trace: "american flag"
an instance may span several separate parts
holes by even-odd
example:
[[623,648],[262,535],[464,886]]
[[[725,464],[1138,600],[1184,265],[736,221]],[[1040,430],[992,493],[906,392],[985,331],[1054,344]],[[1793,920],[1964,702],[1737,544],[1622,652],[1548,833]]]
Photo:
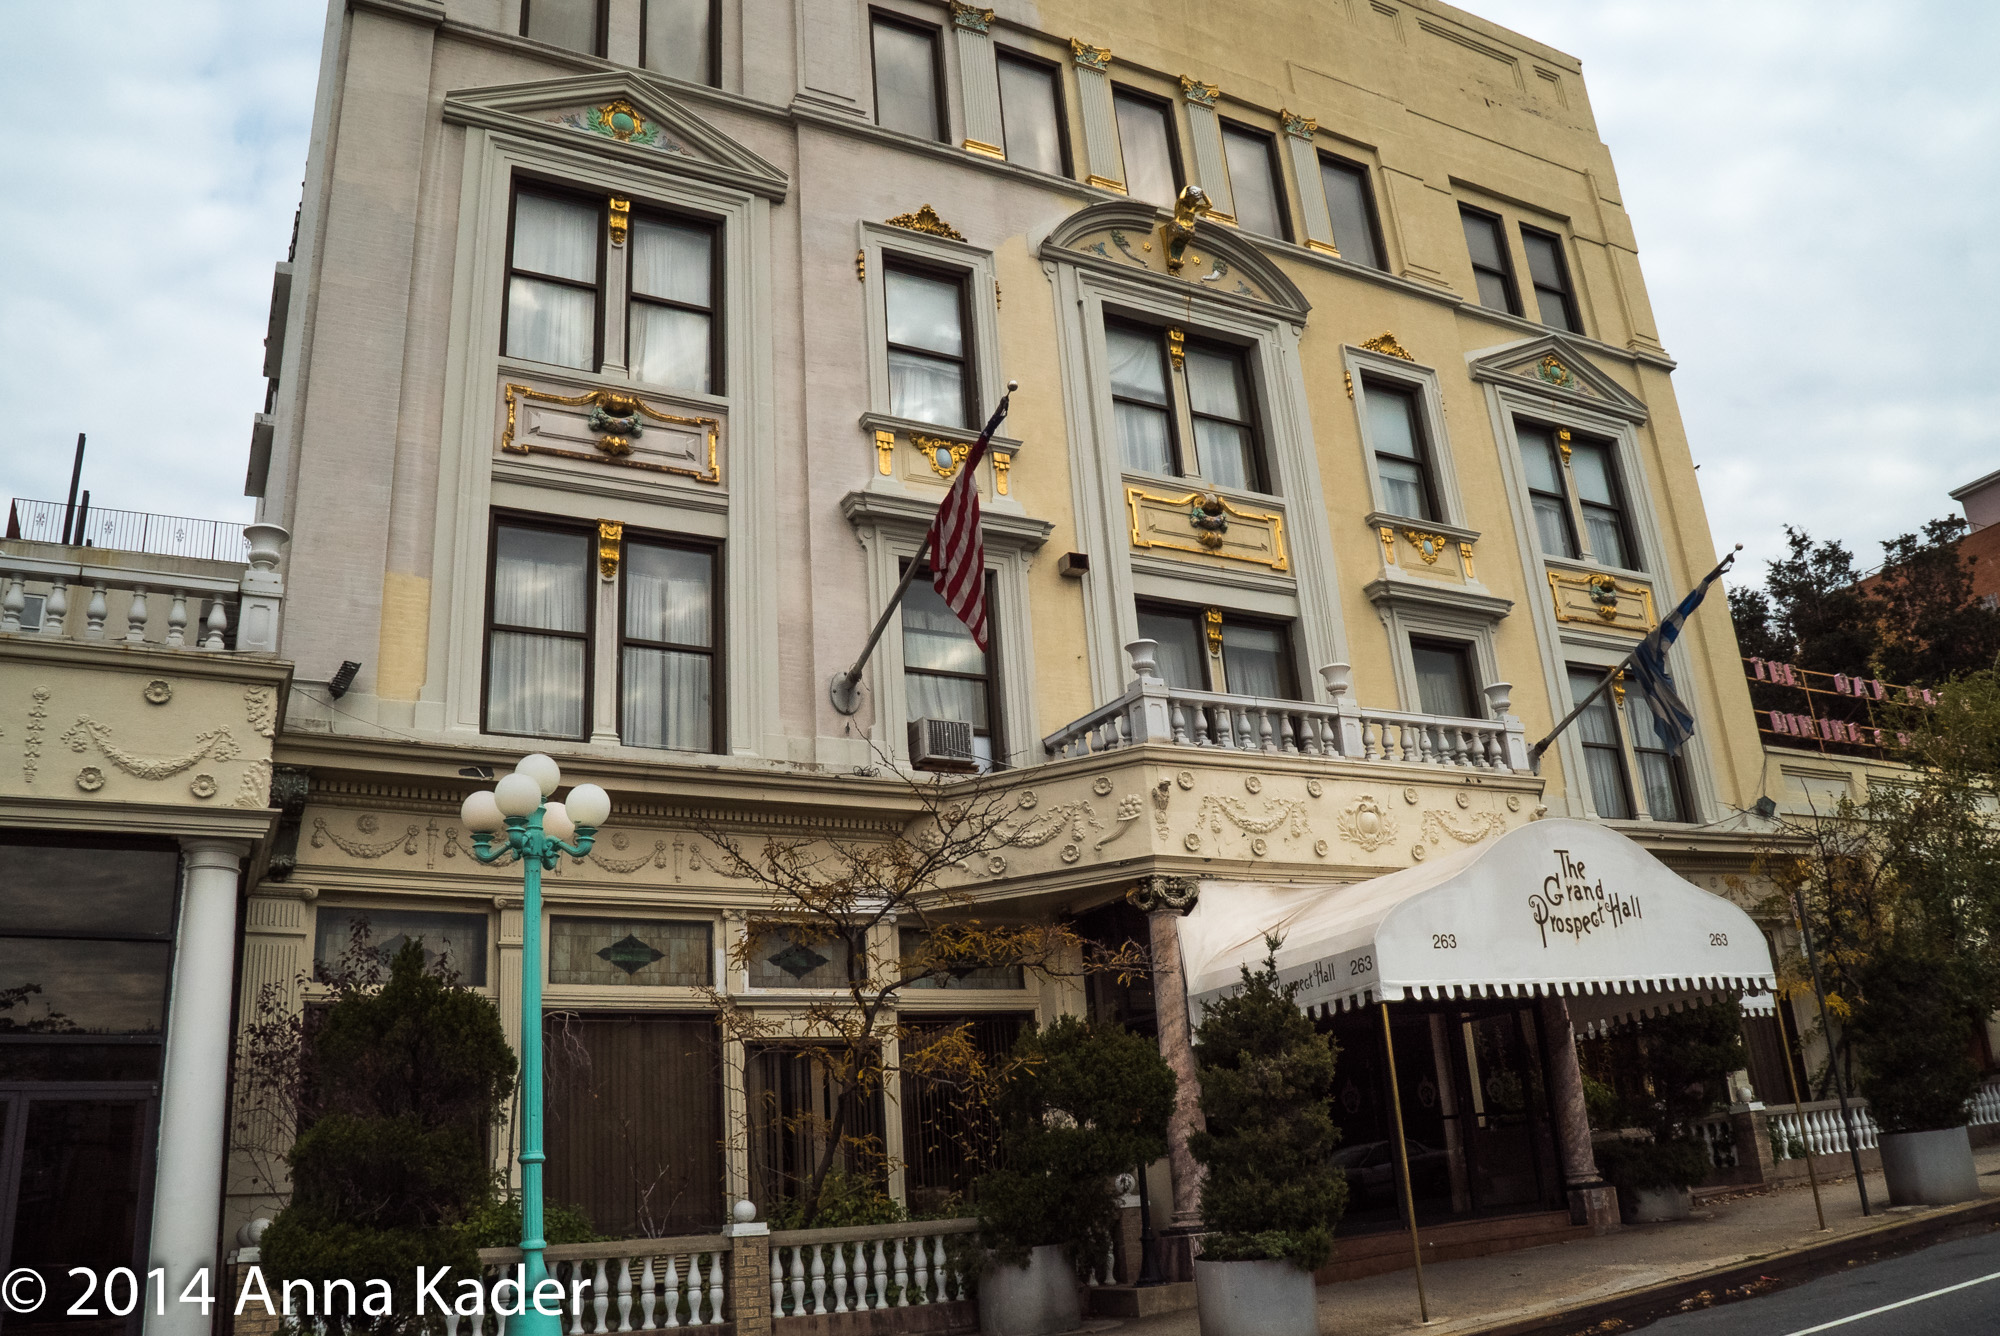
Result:
[[1008,412],[1010,394],[1003,397],[975,444],[970,449],[927,534],[933,587],[968,629],[983,653],[988,647],[988,624],[980,500],[976,475],[993,435]]

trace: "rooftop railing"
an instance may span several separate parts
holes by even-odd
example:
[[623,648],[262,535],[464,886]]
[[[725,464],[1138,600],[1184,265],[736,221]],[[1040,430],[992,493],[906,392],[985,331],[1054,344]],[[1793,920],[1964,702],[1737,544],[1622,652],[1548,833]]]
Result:
[[243,524],[219,520],[199,519],[114,509],[71,507],[65,503],[17,498],[10,502],[6,536],[34,542],[63,544],[66,526],[75,531],[68,534],[69,545],[146,554],[241,562],[248,559],[249,545]]

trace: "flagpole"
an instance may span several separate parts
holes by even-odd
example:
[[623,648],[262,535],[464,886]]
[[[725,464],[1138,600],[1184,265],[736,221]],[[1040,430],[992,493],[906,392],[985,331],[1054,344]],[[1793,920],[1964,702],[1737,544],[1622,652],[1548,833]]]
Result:
[[[1599,685],[1563,717],[1548,734],[1530,748],[1528,754],[1531,769],[1538,768],[1540,759],[1555,739],[1616,683],[1619,677],[1631,664],[1650,638],[1650,634],[1603,676]],[[1742,545],[1738,543],[1696,587],[1703,588],[1729,569]]]
[[[929,548],[936,523],[934,518],[931,528],[926,531],[917,556],[908,563],[857,658],[849,668],[834,675],[829,684],[829,698],[835,709],[846,716],[856,713],[860,705],[860,674],[901,602]],[[1008,412],[1012,393],[1018,390],[1018,381],[1010,381],[1000,403],[961,467],[963,471],[956,485],[977,486],[973,473],[982,458],[993,434]]]

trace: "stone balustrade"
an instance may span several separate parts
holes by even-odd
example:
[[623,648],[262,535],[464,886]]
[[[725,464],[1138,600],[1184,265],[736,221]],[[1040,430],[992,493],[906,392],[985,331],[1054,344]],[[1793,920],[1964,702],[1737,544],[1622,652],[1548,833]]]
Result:
[[774,1318],[813,1316],[963,1301],[969,1297],[970,1245],[978,1224],[972,1218],[823,1229],[772,1232],[770,1239],[771,1312]]

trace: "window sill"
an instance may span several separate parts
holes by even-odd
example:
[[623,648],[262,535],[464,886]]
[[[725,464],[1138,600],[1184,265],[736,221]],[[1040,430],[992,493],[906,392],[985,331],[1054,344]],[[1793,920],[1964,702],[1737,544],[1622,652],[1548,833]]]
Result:
[[1411,528],[1426,533],[1439,535],[1458,542],[1476,543],[1482,537],[1480,532],[1438,520],[1413,518],[1376,511],[1368,514],[1363,521],[1370,528],[1379,529],[1385,527],[1397,529]]
[[595,388],[610,389],[651,399],[669,400],[726,414],[732,404],[729,396],[699,391],[670,388],[630,377],[502,355],[497,360],[498,370],[505,375],[564,379]]
[[1643,570],[1619,567],[1599,562],[1543,554],[1542,560],[1547,567],[1578,575],[1609,575],[1617,578],[1645,583],[1650,588],[1654,582],[1654,576]]
[[1127,484],[1215,494],[1229,500],[1264,506],[1285,506],[1285,498],[1280,495],[1225,487],[1198,475],[1156,475],[1122,469],[1121,476]]

